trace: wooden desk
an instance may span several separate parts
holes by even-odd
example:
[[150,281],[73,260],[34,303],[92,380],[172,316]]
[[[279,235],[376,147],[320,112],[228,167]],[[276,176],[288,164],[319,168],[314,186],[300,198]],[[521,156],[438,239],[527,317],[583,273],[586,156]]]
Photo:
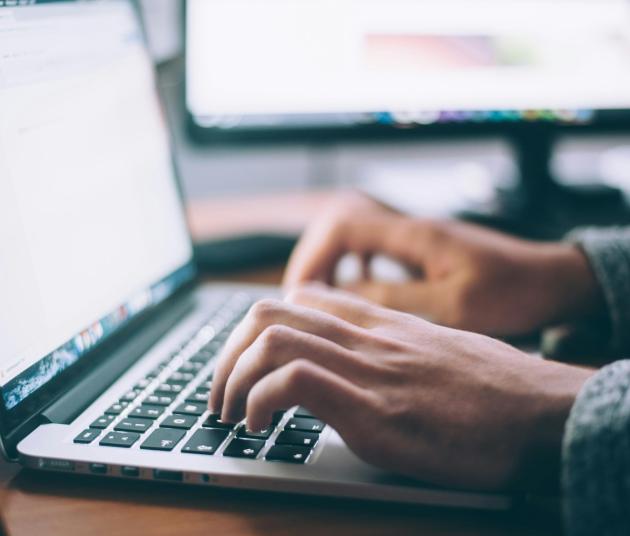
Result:
[[75,535],[108,536],[178,535],[247,536],[289,535],[314,536],[342,534],[346,536],[394,535],[459,536],[548,536],[560,534],[557,520],[548,516],[514,512],[504,513],[474,512],[372,503],[344,500],[197,488],[32,472],[0,463],[0,497],[7,533],[11,536],[66,536]]
[[[108,536],[175,535],[248,536],[287,535],[314,536],[342,534],[346,536],[392,535],[461,536],[543,536],[560,534],[560,530],[556,516],[527,512],[472,512],[410,506],[367,503],[356,501],[177,486],[42,473],[22,470],[18,466],[0,462],[0,505],[8,534],[12,536],[66,536],[75,535]],[[231,211],[212,211],[214,219],[205,212],[218,207],[210,202],[202,202],[192,206],[191,223],[197,236],[208,236],[215,232],[223,235],[229,227],[224,219]],[[282,211],[285,227],[288,221],[297,229],[308,216],[319,209],[326,199],[321,193],[299,204],[294,196],[283,197],[287,211]],[[235,275],[232,280],[272,283],[280,281],[281,269]],[[267,214],[260,219],[268,224],[274,224]],[[249,212],[238,210],[238,201],[230,208],[241,213]],[[247,201],[243,206],[252,206],[253,201]]]

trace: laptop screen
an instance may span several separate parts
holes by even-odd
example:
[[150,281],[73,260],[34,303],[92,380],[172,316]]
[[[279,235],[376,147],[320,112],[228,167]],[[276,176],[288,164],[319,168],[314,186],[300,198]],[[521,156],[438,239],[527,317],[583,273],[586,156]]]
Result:
[[128,1],[39,3],[29,0],[25,2],[0,1],[0,386],[4,408],[11,410],[106,339],[141,312],[162,301],[193,277],[192,250],[172,165],[168,131],[155,88],[154,75],[134,9]]

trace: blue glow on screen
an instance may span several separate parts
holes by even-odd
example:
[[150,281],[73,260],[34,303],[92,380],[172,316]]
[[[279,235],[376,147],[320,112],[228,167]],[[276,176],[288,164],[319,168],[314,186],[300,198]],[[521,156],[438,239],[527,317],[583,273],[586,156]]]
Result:
[[10,381],[2,389],[2,397],[7,410],[14,408],[32,394],[68,368],[79,361],[87,353],[123,327],[132,319],[144,311],[162,302],[193,277],[195,268],[189,265],[180,269],[148,289],[139,293],[104,317],[88,326],[72,338]]

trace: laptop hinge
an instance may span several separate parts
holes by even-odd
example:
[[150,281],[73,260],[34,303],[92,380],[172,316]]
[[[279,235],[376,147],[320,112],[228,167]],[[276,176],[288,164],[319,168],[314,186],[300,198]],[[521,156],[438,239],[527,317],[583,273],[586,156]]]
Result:
[[137,331],[105,360],[44,410],[40,415],[41,422],[50,423],[67,424],[71,422],[95,400],[110,386],[131,366],[171,330],[176,323],[194,308],[195,301],[193,295],[189,294],[176,302]]

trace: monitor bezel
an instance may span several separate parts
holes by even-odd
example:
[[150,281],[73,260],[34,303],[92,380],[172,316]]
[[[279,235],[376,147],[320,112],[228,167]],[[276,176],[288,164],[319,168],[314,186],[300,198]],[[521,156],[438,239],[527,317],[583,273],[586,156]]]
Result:
[[[17,443],[42,423],[39,417],[45,409],[61,397],[68,388],[77,383],[100,365],[134,334],[150,323],[175,302],[193,289],[198,281],[198,274],[192,248],[192,238],[188,230],[187,234],[191,247],[191,257],[183,264],[161,279],[164,279],[180,271],[190,274],[171,294],[161,301],[151,305],[139,313],[104,340],[88,351],[76,362],[43,385],[11,409],[7,409],[0,392],[0,450],[6,458],[13,459]],[[180,175],[173,150],[171,150],[171,164],[182,215],[185,219],[185,199]],[[136,21],[142,34],[148,60],[151,61],[147,46],[146,30],[141,17],[137,0],[123,0],[132,7]],[[161,105],[164,106],[156,74],[154,80],[154,88]],[[80,3],[82,0],[47,0],[40,3]],[[170,149],[174,148],[172,128],[167,125]],[[31,4],[23,7],[31,7],[35,4]],[[19,6],[11,9],[19,9],[23,6]]]
[[518,138],[529,131],[543,129],[552,130],[558,135],[580,135],[598,133],[609,133],[630,132],[630,108],[621,110],[607,109],[596,110],[594,119],[586,123],[572,123],[543,120],[535,120],[515,122],[463,122],[435,123],[426,125],[366,124],[354,124],[322,127],[314,126],[301,127],[257,128],[236,127],[232,128],[210,127],[204,126],[195,113],[189,108],[187,94],[188,47],[187,17],[189,0],[182,0],[180,27],[182,36],[183,76],[182,104],[184,111],[187,134],[192,141],[204,145],[256,145],[270,143],[287,145],[306,144],[364,143],[390,141],[412,141],[435,140],[454,138],[463,139],[474,137],[494,137],[501,136]]

